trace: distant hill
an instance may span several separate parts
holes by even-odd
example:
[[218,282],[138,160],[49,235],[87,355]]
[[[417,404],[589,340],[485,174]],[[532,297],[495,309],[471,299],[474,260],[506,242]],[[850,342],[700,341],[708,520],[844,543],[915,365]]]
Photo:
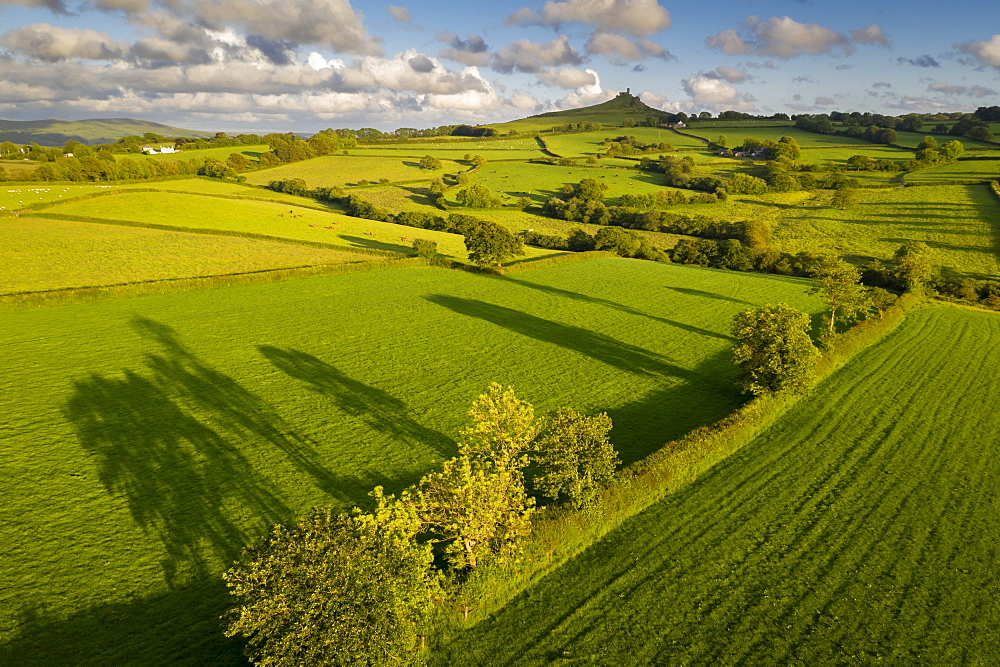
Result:
[[599,104],[575,109],[544,113],[513,121],[487,125],[503,132],[510,130],[527,131],[541,130],[568,123],[595,122],[607,125],[621,125],[630,117],[637,121],[644,120],[648,115],[661,116],[666,112],[651,107],[642,102],[640,98],[626,91],[618,94],[615,98]]
[[20,144],[35,143],[44,146],[61,146],[68,141],[73,140],[86,144],[112,143],[125,136],[142,135],[149,133],[172,137],[213,137],[213,132],[189,130],[154,122],[124,118],[107,118],[71,121],[58,119],[32,121],[18,121],[0,120],[0,142],[9,141]]

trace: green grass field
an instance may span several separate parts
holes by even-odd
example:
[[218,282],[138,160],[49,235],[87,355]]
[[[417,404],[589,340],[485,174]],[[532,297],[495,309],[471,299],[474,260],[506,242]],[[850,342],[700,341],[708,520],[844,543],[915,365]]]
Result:
[[908,173],[903,178],[908,181],[937,181],[942,183],[958,179],[989,179],[1000,180],[1000,157],[995,160],[964,160]]
[[22,217],[18,218],[0,218],[0,294],[68,288],[99,286],[145,281],[227,274],[335,263],[369,261],[375,258],[359,254],[246,238],[209,236],[131,227]]
[[392,182],[405,181],[427,181],[468,168],[464,163],[460,164],[450,160],[442,160],[443,168],[438,170],[427,170],[420,168],[418,159],[393,157],[327,156],[284,165],[269,169],[245,173],[248,184],[265,185],[272,181],[296,178],[303,178],[309,187],[355,185],[362,180],[377,182],[384,178]]
[[854,138],[832,135],[827,135],[809,132],[792,127],[756,126],[750,125],[746,127],[695,127],[682,130],[686,133],[703,137],[711,141],[716,141],[721,134],[728,138],[728,146],[733,147],[742,144],[748,136],[762,140],[778,140],[784,136],[793,137],[801,147],[824,147],[855,146],[862,147],[873,146],[868,142]]
[[1000,415],[990,408],[1000,388],[1000,315],[940,307],[929,307],[911,314],[899,330],[848,364],[760,437],[686,489],[633,518],[589,550],[536,584],[496,616],[483,619],[433,656],[435,663],[468,665],[617,664],[991,664],[1000,653],[997,544],[1000,539]]
[[174,153],[139,156],[131,154],[116,154],[117,159],[187,160],[198,158],[212,158],[224,161],[234,153],[241,153],[255,163],[261,154],[270,150],[270,145],[258,145],[225,147],[190,150],[184,150]]
[[[608,186],[604,198],[614,198],[626,193],[640,193],[655,192],[663,187],[664,175],[630,169],[615,169],[584,167],[571,167],[522,163],[488,163],[475,172],[473,180],[485,185],[495,193],[503,193],[516,200],[523,193],[540,205],[560,191],[563,185],[579,183],[582,179],[593,179]],[[451,202],[457,194],[457,188],[447,192],[447,199]]]
[[380,157],[402,159],[409,161],[417,161],[425,155],[431,155],[440,159],[454,161],[467,170],[471,165],[464,160],[464,155],[481,155],[489,161],[522,160],[536,159],[545,157],[537,143],[535,149],[489,149],[454,147],[447,147],[412,145],[401,145],[392,147],[376,146],[364,146],[351,150],[348,157]]
[[612,436],[627,462],[642,457],[665,441],[726,415],[744,399],[732,384],[728,329],[733,314],[751,305],[782,300],[816,312],[818,305],[801,280],[615,259],[597,259],[498,278],[432,268],[391,270],[1,313],[0,411],[5,437],[5,500],[0,531],[6,553],[0,567],[0,663],[240,663],[240,646],[221,637],[218,620],[227,602],[219,576],[244,545],[277,521],[292,518],[314,504],[361,502],[376,483],[398,491],[444,457],[451,456],[468,406],[491,380],[509,384],[541,410],[569,404],[583,411],[608,411],[615,425]]
[[[239,202],[215,197],[180,193],[141,192],[119,194],[69,202],[45,210],[46,212],[201,229],[231,231],[266,235],[297,240],[304,240],[406,253],[411,252],[413,239],[417,237],[436,241],[440,253],[459,259],[468,258],[461,236],[351,217],[338,213],[312,210],[281,202],[247,200]],[[553,253],[541,249],[526,248],[526,257],[540,257]]]
[[[705,149],[705,144],[694,139],[676,134],[667,129],[653,128],[623,128],[621,129],[608,129],[595,132],[560,134],[544,137],[545,143],[552,152],[565,157],[570,157],[592,155],[603,155],[607,148],[601,144],[607,138],[615,138],[621,136],[634,136],[640,141],[658,144],[662,142],[668,143],[675,148],[682,146],[687,147],[696,145]],[[661,153],[652,153],[648,156],[654,159]]]
[[954,273],[972,276],[1000,276],[998,253],[1000,245],[1000,206],[986,185],[945,185],[859,191],[858,203],[843,211],[828,205],[827,200],[813,200],[785,209],[775,221],[771,245],[777,249],[795,252],[815,247],[849,257],[888,259],[906,241],[925,241],[935,252],[935,263]]
[[61,199],[67,199],[81,195],[120,189],[124,186],[114,185],[82,185],[52,184],[36,182],[24,183],[15,183],[10,182],[0,184],[0,210],[17,210],[33,204],[52,202]]

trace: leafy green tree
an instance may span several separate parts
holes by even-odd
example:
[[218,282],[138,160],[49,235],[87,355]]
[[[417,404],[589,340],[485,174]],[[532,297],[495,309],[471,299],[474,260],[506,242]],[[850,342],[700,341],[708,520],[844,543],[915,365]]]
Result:
[[809,293],[821,293],[828,310],[827,328],[826,335],[831,336],[836,333],[836,320],[850,320],[855,319],[871,307],[864,286],[860,284],[861,273],[858,268],[839,258],[831,256],[826,256],[819,259],[813,266],[811,272],[814,284]]
[[931,280],[933,273],[933,252],[925,242],[908,242],[899,248],[895,253],[896,265],[896,274],[903,285],[910,290],[918,289]]
[[868,290],[868,300],[872,309],[877,312],[879,319],[882,319],[886,309],[897,301],[898,297],[894,294],[883,288],[879,287],[873,287]]
[[419,164],[422,169],[431,170],[437,170],[442,168],[442,164],[440,160],[430,155],[425,155],[420,160]]
[[482,155],[477,154],[471,158],[470,162],[473,167],[479,167],[485,165],[487,162],[486,158]]
[[596,233],[594,239],[595,249],[613,252],[623,257],[634,257],[641,247],[641,238],[636,232],[618,227],[602,227]]
[[412,248],[417,256],[430,260],[438,257],[437,244],[435,241],[417,238],[412,243]]
[[458,192],[457,199],[460,204],[469,208],[495,208],[501,205],[501,201],[484,185],[479,183],[475,183]]
[[857,195],[855,190],[851,188],[844,187],[835,189],[831,200],[831,206],[844,210],[851,206],[857,202]]
[[592,503],[600,486],[611,478],[619,461],[617,452],[608,439],[608,435],[612,427],[611,419],[604,413],[593,416],[581,415],[567,406],[550,413],[548,429],[536,440],[534,460],[540,470],[534,481],[534,485],[543,496],[556,500],[563,496],[569,505],[578,509]]
[[516,256],[523,254],[524,248],[522,240],[509,231],[506,227],[491,221],[479,220],[472,224],[465,225],[462,231],[464,243],[471,261],[481,266],[495,266],[502,269],[502,264]]
[[13,155],[19,151],[18,146],[12,142],[8,141],[4,141],[3,143],[0,143],[0,155],[5,156]]
[[456,569],[475,568],[488,559],[503,559],[516,551],[520,540],[530,532],[530,518],[533,511],[533,501],[525,491],[522,468],[495,469],[468,455],[461,455],[445,461],[441,470],[426,474],[417,485],[402,492],[402,502],[413,507],[421,522],[422,531],[432,536],[432,541],[442,543],[449,562]]
[[429,193],[434,197],[442,195],[446,191],[446,186],[441,178],[437,178],[432,181],[429,186]]
[[759,195],[767,192],[767,182],[760,178],[746,174],[736,174],[730,178],[726,184],[726,191],[733,194],[746,194]]
[[516,397],[512,386],[504,387],[494,381],[473,404],[468,413],[474,423],[461,432],[460,452],[495,468],[523,467],[527,463],[520,458],[529,448],[532,441],[538,434],[539,427],[531,404]]
[[810,316],[785,304],[776,304],[747,309],[734,318],[732,332],[735,339],[734,362],[742,368],[738,381],[744,390],[759,395],[767,392],[786,390],[802,391],[807,387],[812,377],[819,353],[809,336]]
[[952,161],[957,160],[963,156],[965,152],[965,146],[959,140],[951,140],[942,145],[939,149],[939,151],[947,160]]
[[419,646],[421,629],[431,606],[436,583],[430,568],[433,559],[430,547],[419,545],[413,538],[419,526],[416,514],[399,503],[390,508],[380,499],[377,515],[337,513],[330,508],[317,508],[297,524],[276,526],[261,542],[246,549],[241,559],[223,576],[238,606],[229,614],[225,631],[227,636],[242,635],[248,642],[247,654],[258,664],[277,666],[315,664],[379,665],[411,662]]

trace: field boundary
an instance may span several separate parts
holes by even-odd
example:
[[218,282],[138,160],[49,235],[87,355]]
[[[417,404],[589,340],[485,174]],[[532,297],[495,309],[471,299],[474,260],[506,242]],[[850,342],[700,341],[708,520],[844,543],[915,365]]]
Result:
[[[601,491],[600,504],[593,510],[573,511],[562,507],[544,508],[534,516],[532,535],[525,541],[523,557],[515,563],[489,564],[474,571],[467,583],[462,597],[475,603],[476,613],[463,622],[463,615],[442,610],[437,620],[438,641],[446,642],[448,637],[494,614],[537,581],[555,570],[634,516],[666,497],[688,486],[715,465],[737,452],[763,432],[808,394],[783,392],[756,397],[714,424],[696,429],[645,458],[619,470],[611,483]],[[907,293],[885,312],[883,318],[863,321],[837,338],[830,349],[824,352],[818,365],[814,386],[826,379],[862,351],[878,343],[905,320],[906,313],[924,303],[923,293]]]
[[0,312],[36,307],[89,303],[106,299],[176,293],[201,289],[280,282],[285,280],[402,268],[416,268],[430,266],[425,259],[412,257],[403,259],[389,259],[303,266],[204,276],[136,281],[105,285],[49,289],[0,295]]
[[255,239],[352,253],[399,260],[408,257],[406,254],[383,250],[300,239],[294,239],[250,232],[164,225],[157,223],[151,223],[68,214],[52,213],[38,213],[31,217],[96,224],[144,228],[212,236],[222,236]]

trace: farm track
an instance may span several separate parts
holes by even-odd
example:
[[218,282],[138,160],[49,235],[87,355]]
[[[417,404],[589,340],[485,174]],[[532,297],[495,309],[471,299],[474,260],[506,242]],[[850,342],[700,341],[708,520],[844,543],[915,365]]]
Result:
[[541,664],[559,658],[617,664],[743,663],[808,664],[884,660],[927,663],[983,662],[1000,650],[994,627],[1000,618],[995,544],[1000,536],[997,448],[1000,444],[1000,418],[987,408],[1000,389],[997,373],[1000,316],[939,306],[915,311],[901,328],[846,366],[761,437],[685,491],[651,508],[530,590],[502,612],[461,634],[440,656],[441,662],[472,664],[485,657],[476,647],[490,647],[492,664]]

